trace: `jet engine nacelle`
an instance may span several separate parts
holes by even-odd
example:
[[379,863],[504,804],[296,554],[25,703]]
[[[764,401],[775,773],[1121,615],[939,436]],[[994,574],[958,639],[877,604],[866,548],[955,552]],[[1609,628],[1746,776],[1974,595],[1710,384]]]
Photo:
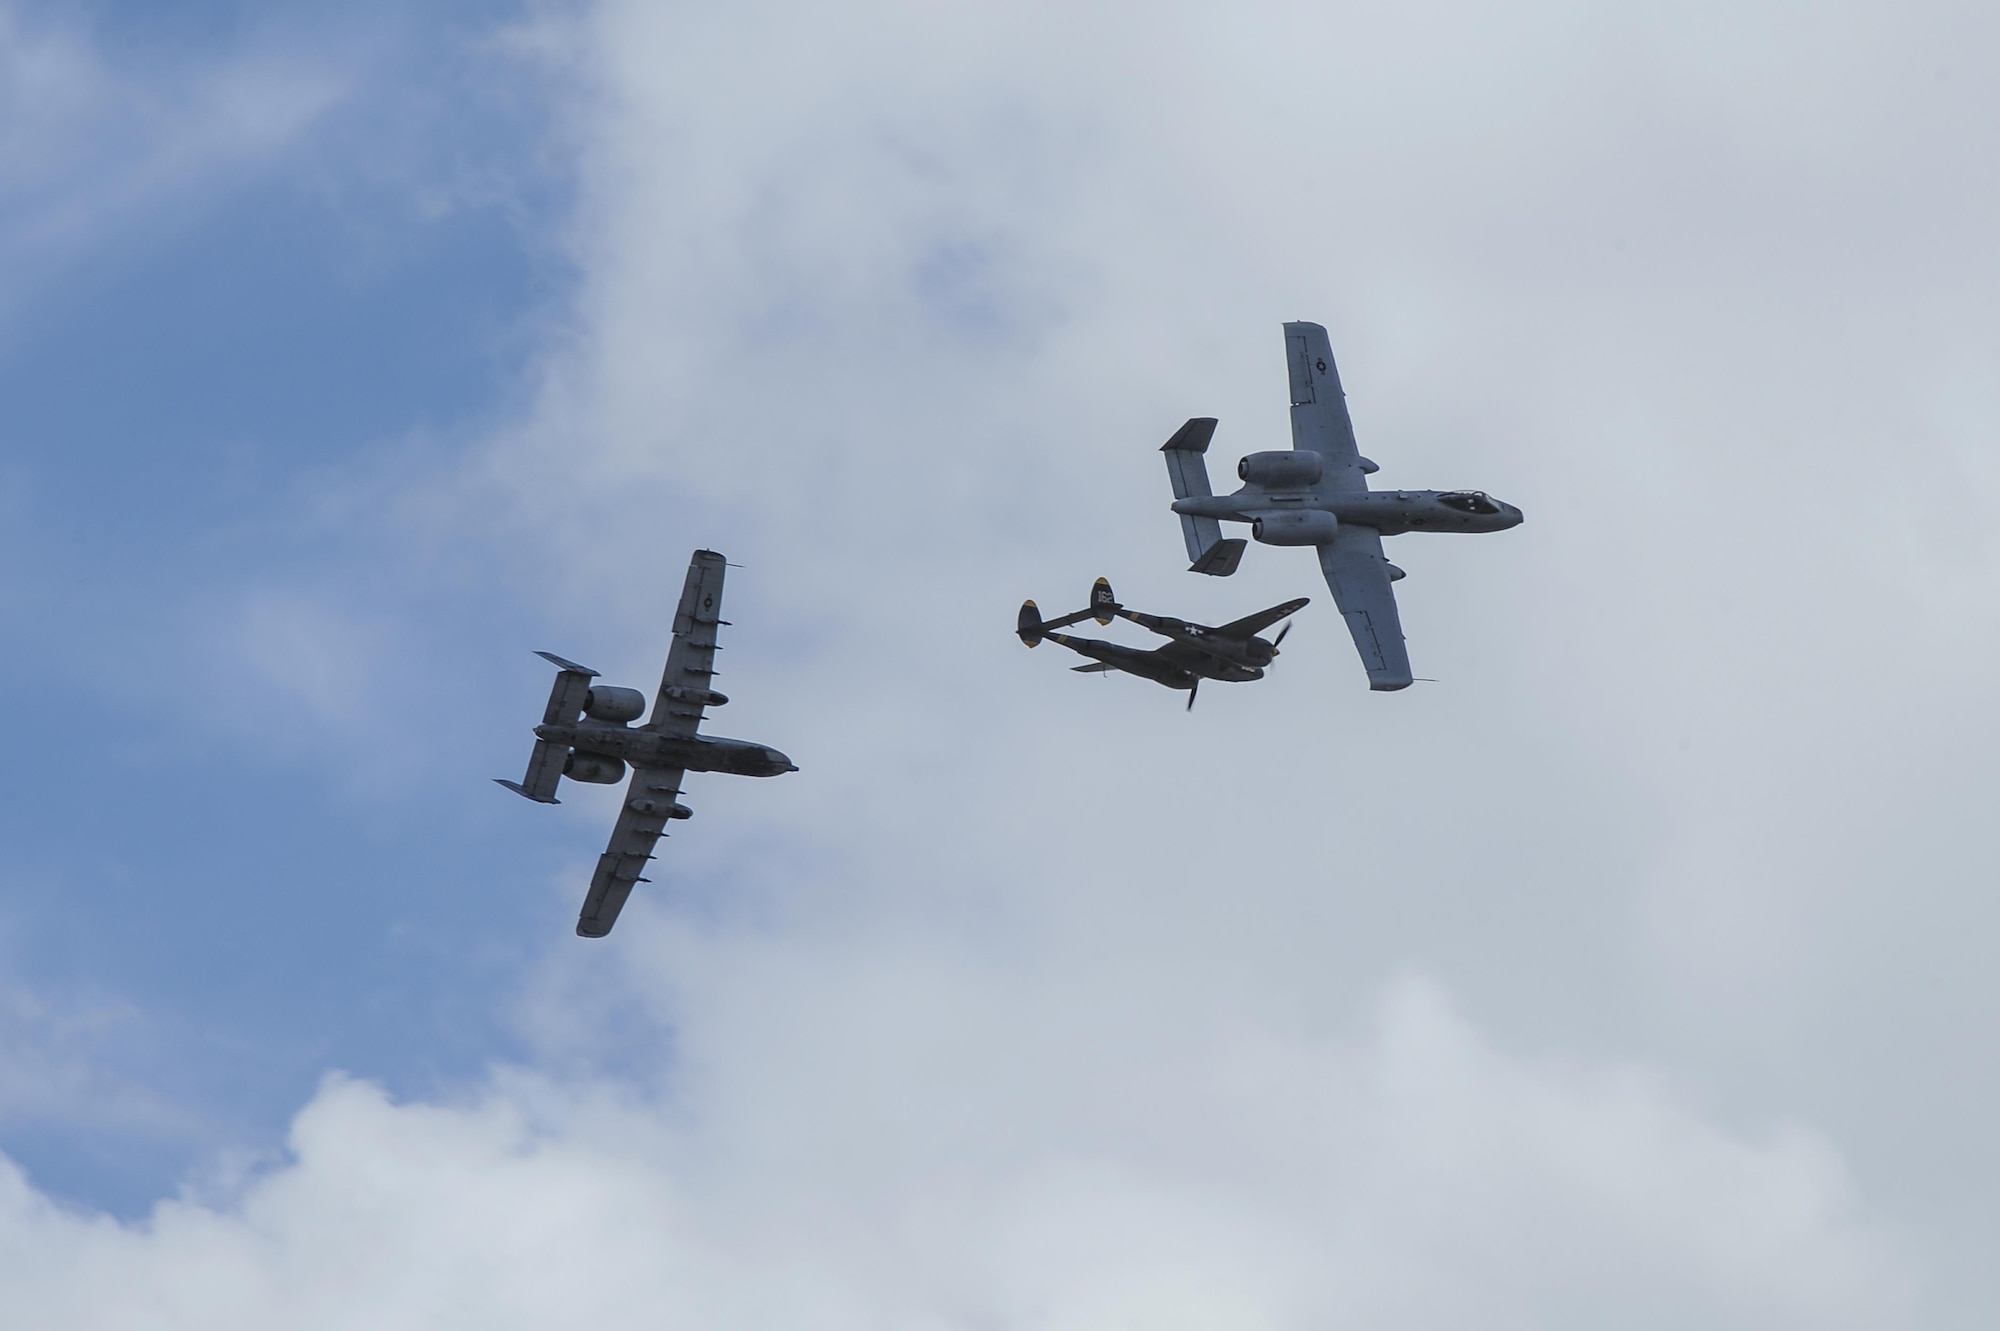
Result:
[[1323,462],[1320,453],[1309,450],[1259,452],[1246,456],[1239,461],[1238,474],[1241,481],[1272,489],[1306,488],[1315,485],[1321,477]]
[[588,691],[584,707],[585,714],[599,721],[624,723],[636,719],[644,713],[647,705],[645,696],[637,689],[593,685]]
[[[563,765],[563,775],[580,782],[599,784],[614,784],[625,778],[626,764],[618,758],[572,751]],[[634,692],[628,689],[621,692]]]
[[1252,521],[1253,538],[1262,543],[1280,546],[1322,545],[1333,540],[1339,523],[1333,514],[1320,510],[1295,510],[1262,515]]

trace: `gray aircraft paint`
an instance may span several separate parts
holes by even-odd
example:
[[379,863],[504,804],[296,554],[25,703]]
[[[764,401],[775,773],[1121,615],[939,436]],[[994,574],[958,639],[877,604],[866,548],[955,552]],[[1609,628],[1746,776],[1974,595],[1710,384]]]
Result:
[[601,855],[576,926],[579,936],[602,937],[610,932],[634,885],[648,880],[641,875],[669,821],[692,817],[692,810],[677,801],[686,771],[715,771],[766,778],[798,770],[784,753],[760,743],[698,734],[705,707],[725,705],[729,699],[711,688],[726,559],[714,551],[698,550],[692,555],[673,627],[674,637],[649,719],[642,725],[631,725],[647,707],[638,690],[591,685],[598,672],[546,652],[537,653],[559,668],[524,780],[497,782],[539,803],[557,803],[555,792],[562,777],[599,784],[616,784],[630,767],[632,777],[606,852]]
[[1204,458],[1217,422],[1212,418],[1191,418],[1163,447],[1193,571],[1223,577],[1235,572],[1247,542],[1220,536],[1220,521],[1250,523],[1254,540],[1271,545],[1310,545],[1316,548],[1322,570],[1375,691],[1405,689],[1413,680],[1392,585],[1405,574],[1385,557],[1381,538],[1415,531],[1492,532],[1520,525],[1521,510],[1477,491],[1369,491],[1367,478],[1378,466],[1359,452],[1326,329],[1312,322],[1284,324],[1293,438],[1293,452],[1253,453],[1238,463],[1243,487],[1226,497],[1212,494]]

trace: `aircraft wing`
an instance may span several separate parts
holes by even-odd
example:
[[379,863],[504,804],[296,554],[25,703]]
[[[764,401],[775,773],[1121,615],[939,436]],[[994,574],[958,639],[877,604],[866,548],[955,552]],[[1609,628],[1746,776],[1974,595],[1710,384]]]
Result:
[[1409,686],[1412,677],[1386,557],[1383,553],[1380,532],[1370,527],[1343,524],[1338,528],[1334,540],[1318,547],[1323,573],[1367,671],[1373,691],[1391,691]]
[[1219,635],[1238,638],[1248,638],[1300,609],[1309,603],[1309,598],[1298,598],[1217,627],[1212,631]]
[[1366,476],[1375,467],[1360,456],[1327,332],[1323,326],[1303,321],[1284,324],[1291,395],[1294,449],[1320,452],[1323,459],[1322,485],[1336,491],[1366,491]]
[[575,930],[582,937],[603,937],[610,932],[635,883],[647,880],[642,875],[676,803],[684,772],[672,769],[643,768],[635,770],[605,853],[601,854]]
[[703,706],[715,702],[712,695],[717,632],[723,588],[725,556],[709,550],[698,550],[692,555],[673,627],[674,636],[648,727],[666,734],[688,736],[696,733],[703,717]]

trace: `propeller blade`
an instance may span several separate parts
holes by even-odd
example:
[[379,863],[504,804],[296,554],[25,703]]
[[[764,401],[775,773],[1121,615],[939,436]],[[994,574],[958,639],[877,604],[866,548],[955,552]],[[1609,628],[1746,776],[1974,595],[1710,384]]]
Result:
[[1280,646],[1292,627],[1292,621],[1287,620],[1280,630],[1273,641],[1274,654],[1278,646]]
[[1198,693],[1199,679],[1196,679],[1190,689],[1188,702],[1185,711],[1191,711]]

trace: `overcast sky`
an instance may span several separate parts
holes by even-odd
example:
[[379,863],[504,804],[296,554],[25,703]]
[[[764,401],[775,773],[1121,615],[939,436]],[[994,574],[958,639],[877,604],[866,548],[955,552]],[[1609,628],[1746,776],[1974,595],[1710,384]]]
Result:
[[[1990,1327],[2000,1320],[1996,925],[1990,840],[2000,708],[2000,284],[1999,17],[1975,4],[898,4],[309,4],[0,2],[0,681],[15,701],[0,843],[0,1326],[929,1328]],[[1392,541],[1417,687],[1372,695],[1308,552],[1256,547],[1231,580],[1189,576],[1157,446],[1189,415],[1219,416],[1212,468],[1288,442],[1281,322],[1327,324],[1378,485],[1489,490],[1528,514],[1510,533]],[[803,769],[771,782],[708,775],[609,941],[570,932],[618,795],[572,786],[557,809],[511,798],[547,689],[543,647],[650,688],[694,547],[730,555],[719,732],[776,744]],[[1182,696],[1022,648],[1009,629],[1022,597],[1065,611],[1103,574],[1130,605],[1212,622],[1309,595],[1269,679]]]

